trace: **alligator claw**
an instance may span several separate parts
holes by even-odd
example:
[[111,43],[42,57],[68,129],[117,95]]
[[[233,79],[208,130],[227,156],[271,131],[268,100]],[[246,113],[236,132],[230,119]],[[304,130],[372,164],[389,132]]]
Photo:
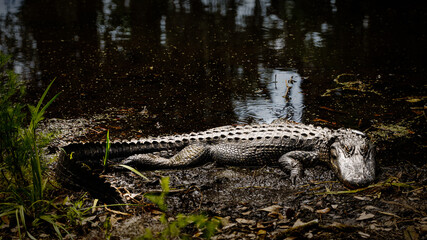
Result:
[[300,170],[298,169],[294,169],[292,170],[291,171],[290,178],[292,185],[297,185],[297,183],[299,183],[301,179],[300,177],[301,173],[300,175]]

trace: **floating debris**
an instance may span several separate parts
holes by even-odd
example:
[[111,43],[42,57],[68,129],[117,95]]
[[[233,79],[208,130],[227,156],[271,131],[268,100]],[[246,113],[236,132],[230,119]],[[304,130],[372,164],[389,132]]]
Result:
[[420,102],[426,99],[427,99],[427,96],[406,96],[408,97],[395,98],[392,100],[397,101],[401,101],[403,100],[410,103],[415,103]]
[[386,124],[380,123],[372,125],[372,127],[376,128],[378,130],[372,131],[371,130],[370,135],[374,136],[375,139],[389,139],[387,140],[405,137],[411,137],[409,136],[415,133],[415,132],[411,130],[410,130],[408,126],[405,125],[408,123],[401,122],[400,123],[392,124]]
[[[353,74],[344,73],[339,75],[334,79],[334,81],[339,87],[331,89],[327,89],[325,93],[321,95],[323,97],[328,96],[332,96],[332,94],[337,92],[341,92],[342,90],[353,91],[356,93],[370,93],[378,95],[382,95],[380,93],[373,89],[372,85],[368,83],[363,82],[360,80],[355,79],[355,75]],[[351,80],[346,81],[342,79],[347,79],[350,78]]]

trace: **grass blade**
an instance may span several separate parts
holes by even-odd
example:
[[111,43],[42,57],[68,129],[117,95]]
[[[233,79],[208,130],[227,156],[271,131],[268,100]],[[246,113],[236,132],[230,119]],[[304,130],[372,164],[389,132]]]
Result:
[[143,178],[144,180],[148,181],[149,179],[140,172],[134,168],[126,165],[120,164],[121,165],[117,165],[123,167],[129,170]]
[[19,209],[16,209],[15,214],[16,219],[17,223],[18,232],[19,236],[19,239],[22,239],[21,230],[20,220],[19,215]]
[[106,148],[106,149],[104,157],[103,162],[104,167],[106,167],[107,162],[109,155],[109,153],[111,145],[109,137],[109,129],[107,132]]

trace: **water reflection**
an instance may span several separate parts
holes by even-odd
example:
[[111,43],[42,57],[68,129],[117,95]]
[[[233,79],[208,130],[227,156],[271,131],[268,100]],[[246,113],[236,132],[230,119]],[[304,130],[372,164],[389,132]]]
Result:
[[304,108],[303,97],[303,93],[301,89],[301,84],[302,80],[300,75],[293,71],[287,71],[275,69],[265,69],[261,75],[260,83],[263,88],[259,89],[253,94],[247,96],[234,99],[233,103],[235,112],[238,117],[239,121],[244,123],[252,121],[269,123],[278,118],[285,118],[292,121],[301,122]]

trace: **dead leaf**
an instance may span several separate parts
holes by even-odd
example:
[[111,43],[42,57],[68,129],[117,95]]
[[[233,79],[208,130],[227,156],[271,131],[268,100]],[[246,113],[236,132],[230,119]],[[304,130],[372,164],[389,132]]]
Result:
[[241,218],[237,218],[236,221],[236,222],[240,224],[251,225],[255,225],[256,223],[256,221],[252,220],[245,219]]
[[238,210],[243,211],[247,210],[249,208],[245,206],[238,208]]
[[312,212],[314,212],[315,211],[313,207],[303,204],[302,204],[301,208],[304,209],[306,209]]
[[313,119],[313,121],[318,122],[328,123],[329,124],[336,125],[336,122],[331,122],[323,119],[317,118],[315,119]]
[[313,238],[313,234],[310,232],[306,233],[305,232],[304,237],[306,237],[308,239],[309,239]]
[[103,222],[106,220],[107,216],[105,215],[101,216],[100,215],[99,219],[102,223]]
[[366,233],[359,231],[358,234],[363,238],[370,238],[370,235]]
[[93,228],[97,228],[95,227],[99,226],[100,222],[99,221],[95,221],[91,223],[91,227]]
[[375,217],[375,215],[370,213],[368,214],[365,213],[367,212],[363,212],[356,220],[360,221],[370,219]]
[[277,225],[282,225],[287,224],[291,221],[288,219],[283,219],[276,222]]
[[284,219],[284,217],[281,213],[273,212],[269,212],[267,216],[272,218],[283,219]]
[[96,217],[96,215],[92,216],[91,216],[83,219],[81,224],[84,225],[88,222],[94,220]]
[[392,220],[388,221],[387,221],[383,223],[383,226],[392,227],[390,226],[395,226],[396,225],[395,221],[390,221]]
[[365,201],[372,200],[370,198],[366,197],[354,196],[354,198],[360,200]]
[[231,223],[233,224],[229,224],[226,226],[221,228],[223,229],[220,230],[225,231],[226,231],[226,230],[234,227],[238,225],[235,223]]
[[113,214],[110,218],[111,225],[113,225],[113,226],[121,219],[123,219],[114,215]]
[[230,221],[229,221],[231,217],[229,216],[225,217],[216,217],[219,218],[220,221],[222,226],[225,227],[229,225],[230,223]]
[[158,210],[152,209],[151,212],[151,214],[157,215],[161,215],[164,213]]
[[281,232],[275,237],[278,239],[284,239],[285,237],[286,236],[298,234],[302,234],[308,232],[308,230],[315,227],[319,225],[319,220],[317,219],[310,221],[306,223],[302,222],[299,218],[294,224],[293,227],[287,229],[282,232]]
[[298,218],[292,227],[294,227],[292,228],[304,225],[306,223],[303,222],[299,219]]
[[355,228],[355,226],[345,224],[337,222],[333,222],[332,224],[325,226],[328,228],[334,229],[338,229],[342,231],[345,230],[350,230]]
[[377,207],[370,205],[368,205],[364,207],[366,210],[374,210],[379,209]]
[[374,224],[370,224],[369,227],[370,230],[379,230],[381,229],[377,227],[377,224],[373,223]]
[[195,238],[197,238],[201,236],[202,236],[203,232],[201,231],[196,232],[192,237]]
[[260,229],[257,233],[257,235],[266,235],[267,231],[266,233],[266,230]]
[[278,205],[274,205],[261,209],[260,210],[260,211],[273,212],[279,212],[280,209],[282,209],[282,206]]
[[329,212],[330,212],[330,208],[323,208],[325,209],[316,210],[316,213],[325,214]]
[[256,224],[256,228],[261,229],[267,228],[263,225],[264,224],[258,223]]
[[241,214],[245,216],[250,215],[251,211],[246,211],[248,212],[244,212]]

